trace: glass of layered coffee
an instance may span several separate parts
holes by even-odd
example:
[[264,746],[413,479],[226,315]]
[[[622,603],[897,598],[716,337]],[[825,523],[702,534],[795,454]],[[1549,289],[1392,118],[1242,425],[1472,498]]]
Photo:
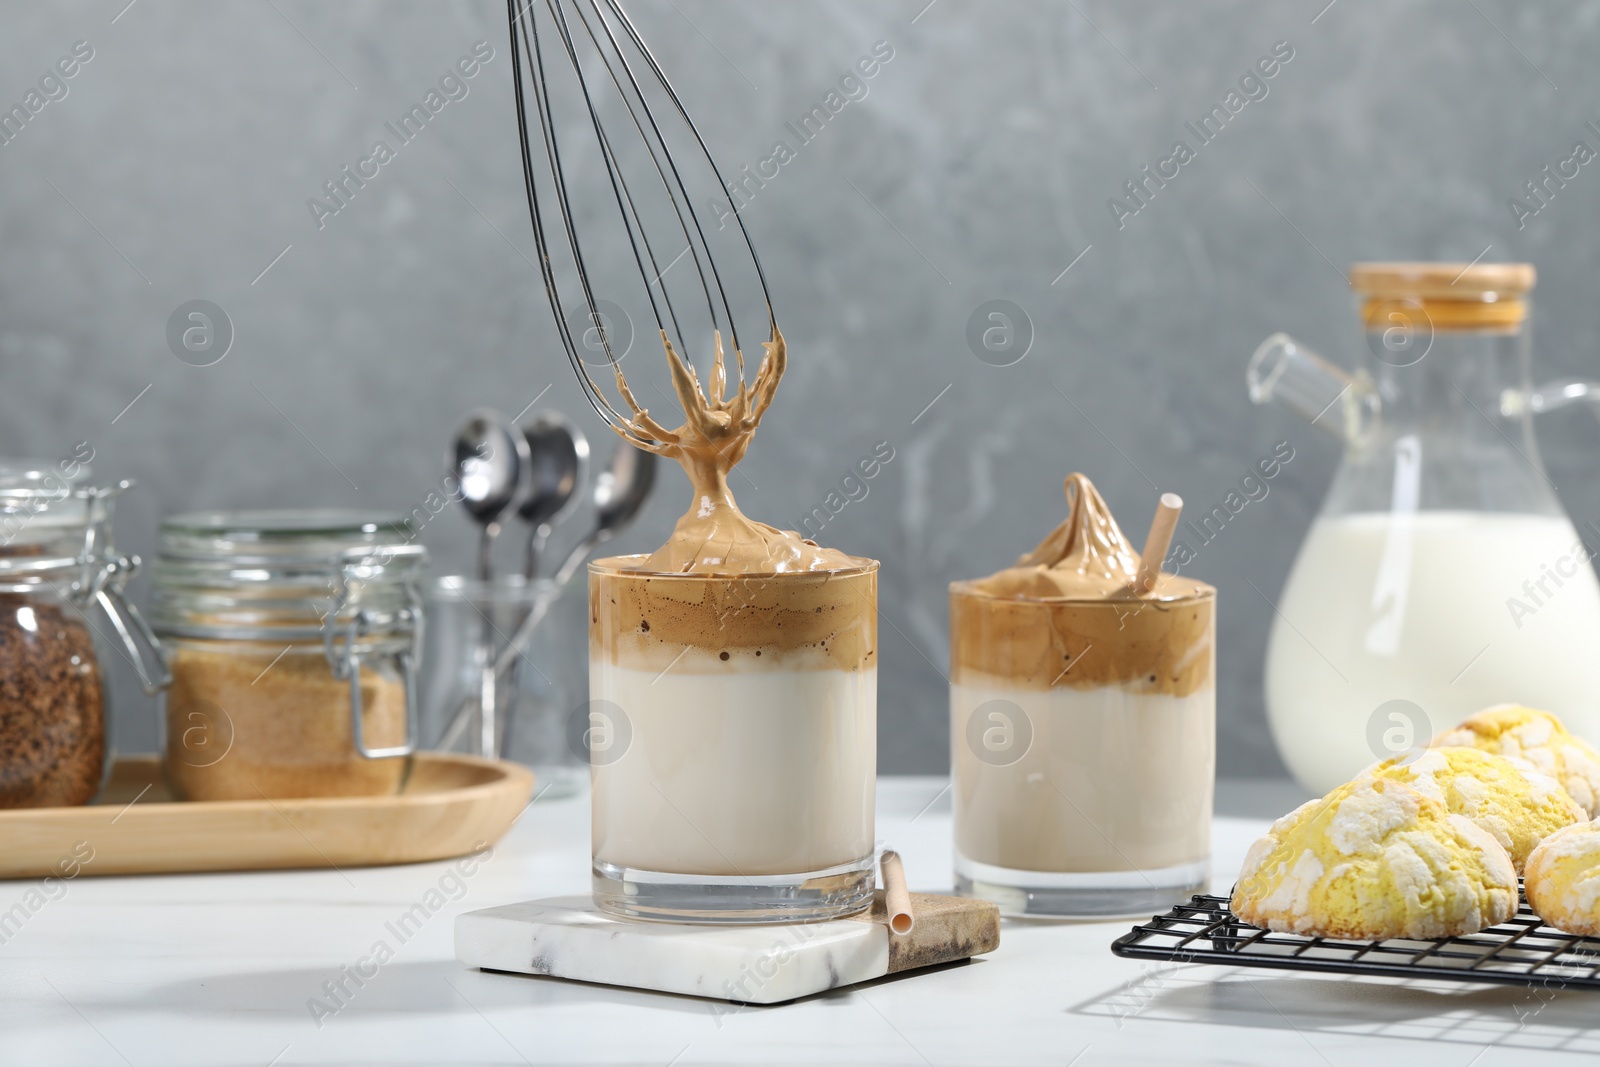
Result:
[[757,379],[725,401],[720,348],[708,391],[702,393],[692,370],[666,346],[688,422],[668,432],[638,411],[630,428],[649,431],[645,447],[679,460],[690,478],[695,498],[666,544],[654,554],[597,559],[589,568],[590,696],[584,729],[592,770],[593,895],[600,909],[636,918],[735,923],[817,920],[850,914],[869,907],[873,895],[878,565],[751,520],[740,512],[727,485],[728,472],[741,456],[783,369],[784,345],[776,327]]
[[1147,571],[1088,478],[1076,473],[1066,480],[1070,517],[1017,565],[984,579],[951,584],[951,730],[957,891],[994,900],[1006,914],[1053,916],[1150,914],[1203,890],[1208,882],[1215,751],[1215,589],[1203,583],[1158,571],[1165,538]]
[[635,916],[738,921],[821,918],[857,910],[871,899],[876,747],[876,561],[859,560],[847,570],[714,577],[639,570],[643,556],[596,561],[591,567],[590,715],[611,737],[591,740],[595,893],[602,907]]

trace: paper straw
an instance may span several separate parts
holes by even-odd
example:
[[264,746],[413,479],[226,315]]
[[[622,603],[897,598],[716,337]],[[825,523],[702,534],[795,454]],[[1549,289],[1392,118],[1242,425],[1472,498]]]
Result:
[[914,917],[911,910],[911,903],[901,858],[895,851],[886,850],[882,853],[880,864],[885,893],[887,924],[892,933],[903,936],[910,933],[914,925]]
[[1137,595],[1147,595],[1152,591],[1161,573],[1161,568],[1177,525],[1183,504],[1180,497],[1172,493],[1162,493],[1146,542],[1134,586]]

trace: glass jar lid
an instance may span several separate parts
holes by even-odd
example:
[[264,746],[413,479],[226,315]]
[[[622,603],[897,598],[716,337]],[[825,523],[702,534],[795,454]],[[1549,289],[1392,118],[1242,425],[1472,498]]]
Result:
[[406,519],[396,514],[349,509],[328,508],[191,512],[168,517],[160,524],[160,553],[163,560],[273,567],[325,566],[330,559],[352,548],[396,546],[410,543],[415,535]]
[[111,498],[132,485],[131,481],[103,487],[90,484],[90,469],[86,462],[71,457],[57,461],[33,459],[0,458],[0,575],[39,574],[94,562],[112,551],[110,532]]
[[318,640],[330,619],[344,620],[359,614],[369,633],[408,630],[418,597],[414,586],[427,558],[406,518],[393,513],[331,508],[194,512],[172,516],[161,522],[158,556],[153,570],[152,619],[158,633],[177,637]]
[[69,500],[73,498],[73,489],[87,480],[91,470],[87,464],[71,460],[53,461],[23,458],[0,458],[0,508],[13,509],[32,501],[48,503]]

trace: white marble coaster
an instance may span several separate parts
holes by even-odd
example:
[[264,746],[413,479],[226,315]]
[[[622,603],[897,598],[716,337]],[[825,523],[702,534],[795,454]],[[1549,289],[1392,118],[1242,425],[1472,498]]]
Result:
[[812,924],[729,927],[683,925],[621,919],[599,912],[589,896],[558,897],[481,910],[458,916],[455,927],[456,958],[472,967],[760,1004],[778,1003],[898,972],[952,961],[994,950],[999,938],[998,908],[986,901],[918,894],[911,895],[916,927],[905,937],[892,936],[883,922],[882,892],[873,910],[859,917]]

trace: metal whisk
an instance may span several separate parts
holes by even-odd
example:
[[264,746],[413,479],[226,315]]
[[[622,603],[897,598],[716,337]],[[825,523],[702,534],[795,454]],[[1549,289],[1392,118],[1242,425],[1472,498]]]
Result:
[[[772,368],[763,366],[755,388],[746,386],[740,334],[733,308],[740,296],[749,295],[751,308],[764,304],[769,327],[777,334],[766,279],[743,220],[705,142],[651,50],[617,0],[507,0],[524,176],[545,289],[567,357],[595,410],[626,440],[651,452],[674,454],[677,437],[648,416],[622,377],[612,331],[603,314],[606,292],[597,292],[584,231],[592,235],[608,220],[574,211],[574,193],[599,194],[612,227],[619,221],[658,330],[687,357],[713,338],[717,355],[709,407],[729,411],[752,427],[765,406],[759,386]],[[694,201],[694,188],[711,184],[719,231],[732,219],[737,228],[735,274],[719,266]],[[627,413],[613,404],[591,375],[580,339],[596,335]],[[734,346],[738,390],[730,402],[721,401],[723,329]],[[699,292],[680,281],[680,299],[676,303],[665,275],[686,258]],[[575,329],[563,300],[575,282],[589,317]],[[606,130],[614,122],[632,129],[615,141]],[[603,184],[588,173],[597,159],[607,178]],[[676,386],[683,366],[669,350]],[[709,332],[693,334],[702,317],[709,320]],[[686,344],[685,327],[702,346]],[[759,297],[748,286],[752,270]]]

